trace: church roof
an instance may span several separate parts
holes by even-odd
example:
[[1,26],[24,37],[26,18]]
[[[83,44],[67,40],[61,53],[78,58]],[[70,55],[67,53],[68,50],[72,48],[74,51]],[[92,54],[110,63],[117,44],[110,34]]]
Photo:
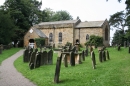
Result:
[[36,28],[33,28],[33,29],[39,37],[43,38],[47,38],[47,36],[40,30]]
[[80,22],[76,27],[76,28],[80,28],[91,27],[102,27],[102,26],[104,22],[105,21],[88,21],[84,22]]
[[80,20],[66,20],[62,21],[58,21],[46,22],[42,22],[37,25],[49,25],[54,24],[52,25],[57,24],[64,24],[71,23],[75,23]]

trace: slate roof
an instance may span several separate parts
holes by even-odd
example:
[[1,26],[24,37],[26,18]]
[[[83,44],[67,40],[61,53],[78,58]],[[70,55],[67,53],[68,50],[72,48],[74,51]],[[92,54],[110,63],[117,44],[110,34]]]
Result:
[[91,27],[102,27],[102,26],[104,22],[105,21],[88,21],[84,22],[80,22],[76,27],[76,28],[80,28]]
[[49,25],[54,24],[52,25],[57,24],[64,24],[71,23],[75,23],[80,20],[66,20],[62,21],[58,21],[48,22],[42,22],[37,25]]
[[39,37],[43,38],[47,38],[47,36],[40,30],[36,28],[33,28],[33,29]]

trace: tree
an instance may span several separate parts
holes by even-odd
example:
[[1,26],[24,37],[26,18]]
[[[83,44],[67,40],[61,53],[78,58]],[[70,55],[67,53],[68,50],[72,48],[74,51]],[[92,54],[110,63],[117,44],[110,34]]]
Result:
[[5,45],[10,43],[11,41],[11,37],[15,36],[14,35],[14,29],[16,28],[9,14],[5,14],[5,12],[1,10],[0,11],[0,44],[5,44]]
[[73,19],[71,15],[66,11],[61,11],[63,10],[55,12],[53,16],[52,17],[52,21],[56,21],[67,20],[72,20]]
[[73,19],[71,15],[66,11],[59,11],[55,12],[51,9],[49,8],[47,8],[43,10],[42,13],[42,21],[44,22],[55,21],[68,20],[72,20]]
[[18,38],[22,39],[26,31],[34,24],[39,23],[37,22],[41,21],[40,15],[41,13],[40,8],[42,4],[42,2],[39,2],[35,0],[6,0],[3,6],[1,6],[1,10],[2,8],[5,12],[6,10],[6,13],[10,15],[12,20],[13,20],[13,21],[15,25],[16,26],[19,28],[15,29],[15,33],[17,37],[14,39],[20,39]]

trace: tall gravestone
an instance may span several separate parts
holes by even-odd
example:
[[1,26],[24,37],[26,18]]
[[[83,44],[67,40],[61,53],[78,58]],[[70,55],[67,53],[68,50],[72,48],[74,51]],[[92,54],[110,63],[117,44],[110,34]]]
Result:
[[29,62],[29,50],[27,48],[24,52],[23,57],[23,62]]
[[75,56],[74,52],[70,52],[70,62],[71,66],[75,66]]
[[30,61],[31,56],[33,51],[32,47],[29,51],[29,58],[28,56],[29,60]]
[[53,50],[51,49],[48,53],[48,64],[53,64]]
[[103,59],[102,58],[102,51],[99,51],[99,60],[101,63]]
[[107,49],[106,54],[106,56],[108,60],[110,60],[109,53]]
[[93,50],[91,53],[91,56],[93,68],[94,69],[97,67],[95,66],[96,64],[95,54]]
[[35,60],[38,49],[35,49],[35,52],[33,52],[30,58],[30,60],[29,65],[30,69],[34,69],[35,67],[34,68]]
[[106,55],[105,51],[102,51],[102,57],[103,61],[106,61]]
[[67,57],[67,53],[66,55],[65,53],[64,62],[65,67],[68,67]]
[[43,51],[41,59],[41,65],[47,65],[48,63],[48,55],[47,51]]
[[60,55],[58,55],[56,66],[54,79],[54,83],[59,83],[60,70],[62,57],[61,52]]
[[85,61],[85,53],[83,49],[82,54],[82,60]]
[[41,52],[40,52],[36,55],[35,59],[34,68],[36,68],[40,67],[41,63]]
[[128,48],[128,52],[130,53],[130,45]]

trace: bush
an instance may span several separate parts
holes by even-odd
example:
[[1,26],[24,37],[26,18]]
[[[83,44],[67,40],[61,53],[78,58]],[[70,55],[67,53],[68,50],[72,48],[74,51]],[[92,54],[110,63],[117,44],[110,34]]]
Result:
[[45,38],[35,38],[35,40],[37,47],[44,46],[45,44]]
[[95,47],[100,46],[104,45],[103,44],[103,38],[99,36],[91,35],[90,38],[90,40],[84,44],[87,45],[95,45]]

